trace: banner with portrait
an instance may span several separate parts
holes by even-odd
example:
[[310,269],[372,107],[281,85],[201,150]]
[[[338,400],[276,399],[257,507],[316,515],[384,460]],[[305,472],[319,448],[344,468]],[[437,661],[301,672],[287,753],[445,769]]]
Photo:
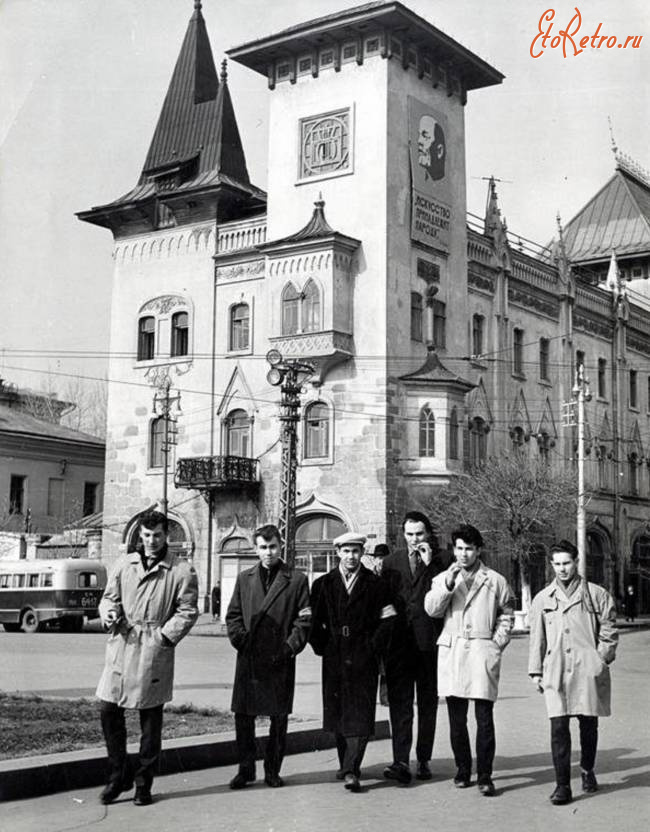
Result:
[[451,217],[451,192],[447,151],[447,120],[445,115],[409,95],[408,120],[410,165],[411,171],[411,238],[428,246],[446,251],[449,247],[449,233]]

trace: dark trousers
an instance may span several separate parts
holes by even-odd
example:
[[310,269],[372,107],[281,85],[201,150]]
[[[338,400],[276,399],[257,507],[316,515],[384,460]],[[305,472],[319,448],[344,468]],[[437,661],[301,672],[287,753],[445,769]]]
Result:
[[400,652],[389,656],[386,663],[386,678],[391,727],[393,755],[394,761],[408,764],[413,734],[414,700],[417,696],[417,710],[418,718],[416,748],[416,757],[419,762],[426,762],[431,759],[435,733],[438,703],[437,680],[437,649],[429,651],[419,651],[417,645],[413,645]]
[[[255,727],[255,716],[235,712],[236,739],[239,758],[239,771],[251,777],[255,775],[256,746]],[[266,775],[275,775],[279,774],[285,753],[288,721],[288,714],[270,716],[270,725],[269,734],[264,753],[264,769]]]
[[161,736],[163,717],[163,705],[139,710],[141,733],[138,763],[134,770],[127,753],[127,738],[125,720],[125,709],[111,702],[102,701],[100,712],[101,723],[107,749],[109,764],[109,783],[121,783],[128,788],[134,779],[136,785],[150,789],[161,750]]
[[360,771],[368,740],[368,736],[347,736],[337,733],[336,740],[340,771],[344,775],[351,773],[360,778]]
[[[551,737],[551,749],[557,784],[568,786],[570,782],[571,748],[570,717],[566,716],[550,717]],[[580,735],[581,755],[580,766],[585,771],[591,771],[594,767],[597,749],[598,735],[598,717],[578,715]]]
[[[477,729],[476,734],[476,752],[478,783],[483,782],[487,779],[491,778],[496,745],[493,712],[494,703],[488,700],[480,699],[474,699]],[[447,704],[450,728],[450,740],[457,768],[459,772],[469,777],[472,769],[471,751],[467,725],[469,699],[454,697],[447,697]]]

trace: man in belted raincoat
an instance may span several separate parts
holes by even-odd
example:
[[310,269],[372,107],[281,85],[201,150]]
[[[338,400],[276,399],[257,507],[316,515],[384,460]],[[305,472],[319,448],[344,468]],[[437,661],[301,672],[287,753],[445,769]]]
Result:
[[[101,722],[109,758],[109,779],[100,796],[101,803],[110,804],[121,794],[136,785],[134,804],[142,806],[152,803],[151,788],[155,769],[160,753],[164,702],[172,700],[175,645],[190,631],[198,616],[198,585],[195,570],[189,563],[177,560],[167,548],[167,517],[159,511],[148,511],[139,518],[140,550],[121,556],[111,573],[99,609],[102,622],[110,634],[106,650],[105,666],[95,694],[101,701]],[[126,750],[125,709],[138,709],[140,718],[141,734],[139,760],[133,769]]]
[[530,611],[529,675],[539,691],[543,692],[551,727],[551,748],[556,777],[556,787],[549,799],[555,805],[564,805],[572,800],[570,781],[571,748],[570,717],[578,717],[580,731],[582,791],[589,793],[597,791],[598,785],[594,772],[598,735],[598,717],[610,715],[610,700],[611,690],[609,665],[614,661],[617,647],[616,614],[614,600],[604,588],[581,579],[578,573],[578,550],[570,541],[563,540],[551,547],[550,554],[555,580],[535,596]]

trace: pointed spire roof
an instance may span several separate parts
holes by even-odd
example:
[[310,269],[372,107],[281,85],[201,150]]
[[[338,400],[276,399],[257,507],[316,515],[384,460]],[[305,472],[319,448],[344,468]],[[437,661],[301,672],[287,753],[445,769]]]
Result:
[[361,244],[359,240],[342,234],[331,227],[325,218],[324,209],[325,203],[320,193],[319,198],[314,203],[314,209],[309,222],[298,231],[289,236],[266,243],[260,250],[275,249],[273,248],[323,241],[327,241],[340,244],[350,249],[355,249]]
[[459,387],[465,391],[472,389],[475,385],[469,381],[455,374],[443,365],[433,346],[428,346],[428,352],[427,357],[423,365],[416,371],[401,376],[400,380],[404,382],[409,382],[429,386],[452,386]]

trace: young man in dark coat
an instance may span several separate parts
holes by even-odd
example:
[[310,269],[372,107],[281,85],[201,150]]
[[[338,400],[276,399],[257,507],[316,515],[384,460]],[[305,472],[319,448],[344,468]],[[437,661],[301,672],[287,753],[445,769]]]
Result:
[[292,570],[280,559],[281,545],[279,530],[273,524],[257,528],[254,535],[259,564],[239,574],[226,617],[228,637],[238,653],[231,708],[235,715],[236,738],[239,757],[239,771],[229,784],[232,789],[240,789],[255,780],[255,717],[261,715],[270,716],[270,729],[264,757],[265,783],[273,788],[284,785],[280,773],[285,750],[288,716],[292,709],[295,681],[295,657],[306,646],[311,617],[307,579],[304,574]]
[[417,770],[416,777],[421,780],[429,780],[432,776],[429,765],[432,754],[435,733],[438,701],[437,680],[437,641],[441,628],[441,622],[428,616],[424,609],[424,597],[431,586],[432,578],[441,571],[437,543],[427,516],[412,510],[405,515],[402,526],[406,549],[388,556],[383,562],[382,577],[388,584],[397,615],[386,660],[386,677],[392,736],[393,763],[385,768],[384,776],[407,785],[412,778],[409,760],[413,733],[414,699],[417,695],[418,723],[416,745]]
[[369,737],[374,733],[375,713],[380,659],[388,642],[395,610],[389,599],[387,583],[360,564],[366,537],[353,533],[346,533],[333,540],[339,559],[339,565],[315,581],[312,588],[313,621],[309,640],[316,654],[322,657],[323,711],[323,729],[335,734],[340,766],[337,778],[343,780],[346,789],[357,793],[360,789],[360,768]]

